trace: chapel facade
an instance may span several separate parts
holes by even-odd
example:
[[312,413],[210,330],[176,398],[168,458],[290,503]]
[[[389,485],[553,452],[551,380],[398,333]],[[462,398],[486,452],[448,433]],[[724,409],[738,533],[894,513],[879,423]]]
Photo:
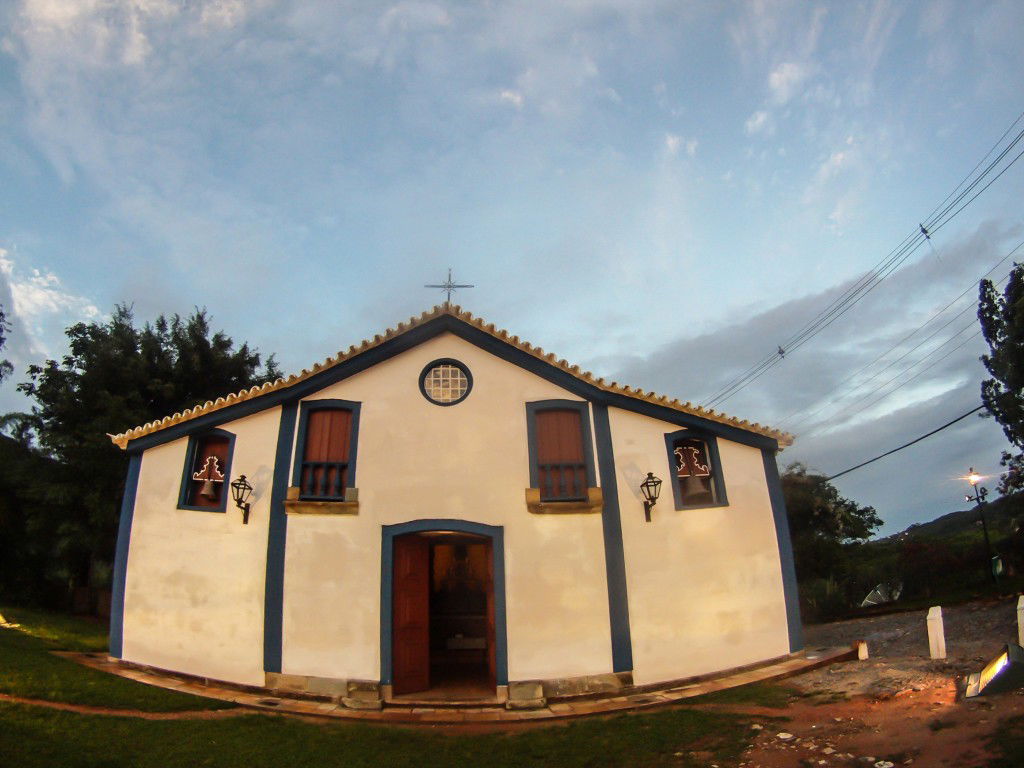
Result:
[[[447,303],[301,374],[218,400],[111,437],[130,457],[115,563],[110,654],[120,660],[231,683],[331,695],[353,707],[377,707],[390,702],[457,697],[532,707],[553,696],[600,692],[686,679],[785,657],[802,648],[792,553],[775,456],[789,435],[649,393],[602,381]],[[663,479],[662,492],[647,522],[641,487],[648,474]],[[245,516],[233,503],[231,484],[243,475],[252,493]]]

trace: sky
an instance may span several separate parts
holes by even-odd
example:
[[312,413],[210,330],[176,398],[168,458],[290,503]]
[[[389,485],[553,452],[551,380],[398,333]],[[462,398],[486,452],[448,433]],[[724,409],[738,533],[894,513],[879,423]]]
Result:
[[[686,2],[575,0],[557,4],[226,0],[27,0],[0,4],[0,303],[12,323],[5,352],[17,369],[0,387],[0,412],[28,406],[15,389],[28,365],[65,353],[64,327],[80,320],[101,322],[118,302],[131,304],[140,322],[205,306],[216,327],[277,357],[285,372],[295,372],[433,306],[445,297],[423,284],[442,282],[450,266],[459,282],[474,284],[453,297],[464,308],[603,377],[699,403],[778,348],[897,248],[964,179],[1024,110],[1024,4],[1017,2]],[[1024,235],[1022,161],[934,233],[848,312],[719,406],[728,414],[792,431],[797,441],[778,458],[831,475],[921,435],[978,405],[985,347],[972,320],[980,277],[1003,278]],[[924,442],[835,481],[843,495],[877,508],[887,534],[963,507],[967,466],[993,476],[1007,442],[995,422],[972,415]]]

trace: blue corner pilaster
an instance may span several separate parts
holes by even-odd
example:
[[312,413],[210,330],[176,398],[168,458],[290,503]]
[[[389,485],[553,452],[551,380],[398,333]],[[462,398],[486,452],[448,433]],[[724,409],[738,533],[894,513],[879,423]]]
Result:
[[781,565],[783,586],[790,646],[790,652],[795,652],[803,648],[802,628],[799,605],[799,597],[792,545],[785,503],[777,466],[775,451],[767,448],[762,448],[762,454],[767,484],[774,520]]
[[109,655],[114,658],[122,658],[125,592],[127,568],[134,511],[142,460],[142,452],[129,453],[129,462],[120,514],[112,577],[109,641]]
[[282,404],[276,451],[270,503],[265,584],[264,629],[264,668],[265,672],[280,673],[282,666],[285,550],[287,533],[287,517],[284,506],[287,492],[292,449],[298,406],[297,401],[289,401]]
[[632,671],[633,664],[624,551],[613,449],[607,405],[593,403],[595,434],[599,465],[599,473],[604,499],[602,518],[609,606],[613,667],[614,672]]

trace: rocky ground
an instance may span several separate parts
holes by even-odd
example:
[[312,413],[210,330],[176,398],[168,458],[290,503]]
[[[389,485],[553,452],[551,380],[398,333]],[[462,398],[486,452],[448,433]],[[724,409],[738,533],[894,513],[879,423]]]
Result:
[[750,768],[780,768],[794,766],[872,766],[882,768],[904,765],[966,767],[983,765],[992,757],[985,745],[998,724],[1008,717],[1024,715],[1024,691],[963,700],[966,675],[979,670],[998,653],[1005,642],[1017,640],[1016,598],[971,603],[943,610],[947,653],[945,661],[929,658],[925,610],[806,627],[807,648],[847,645],[859,639],[868,642],[869,660],[833,665],[786,681],[797,692],[787,709],[748,709],[760,716],[751,732],[751,746],[740,765]]

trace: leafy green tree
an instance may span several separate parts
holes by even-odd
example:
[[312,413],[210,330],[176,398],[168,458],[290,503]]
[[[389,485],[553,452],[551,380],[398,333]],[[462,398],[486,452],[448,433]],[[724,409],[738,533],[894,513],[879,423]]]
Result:
[[866,541],[882,523],[873,507],[863,506],[841,496],[824,475],[810,473],[802,463],[794,463],[787,467],[781,478],[794,549],[797,572],[800,578],[823,578],[833,574],[834,558],[839,558],[843,545]]
[[872,507],[863,506],[843,497],[825,476],[808,472],[803,464],[795,463],[788,466],[780,478],[788,514],[803,615],[811,621],[832,619],[853,608],[880,581],[877,567],[863,567],[864,542],[882,522]]
[[[5,316],[2,306],[0,306],[0,350],[2,350],[6,342],[6,334],[10,329]],[[12,364],[6,359],[0,357],[0,383],[12,372],[13,368]]]
[[137,329],[131,307],[120,305],[106,322],[79,323],[66,329],[70,349],[61,361],[52,360],[28,368],[29,380],[17,387],[34,401],[30,412],[7,415],[6,428],[25,446],[32,445],[39,455],[51,460],[31,482],[45,487],[34,489],[67,511],[43,535],[50,536],[49,548],[68,586],[106,586],[113,554],[127,464],[125,453],[110,443],[107,433],[117,433],[231,392],[276,379],[280,375],[272,355],[261,368],[261,355],[244,343],[236,349],[231,338],[220,331],[211,332],[207,311],[198,309],[188,317],[162,317]]
[[992,378],[983,381],[981,387],[982,401],[988,412],[1002,427],[1009,442],[1018,449],[1019,453],[1002,452],[1002,465],[1008,468],[1000,483],[999,490],[1004,494],[1024,488],[1024,264],[1015,264],[1001,296],[991,281],[985,279],[980,282],[978,317],[984,337],[990,348],[990,354],[980,357]]

